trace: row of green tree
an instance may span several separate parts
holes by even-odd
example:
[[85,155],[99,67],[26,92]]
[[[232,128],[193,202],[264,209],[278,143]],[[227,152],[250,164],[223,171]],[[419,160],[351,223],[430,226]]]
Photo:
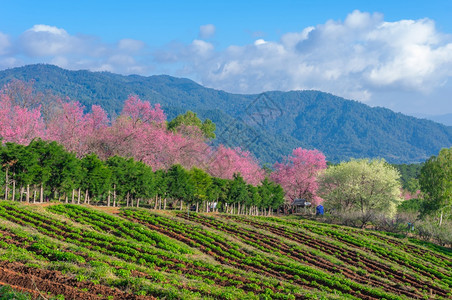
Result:
[[183,205],[206,211],[211,210],[252,214],[270,213],[284,202],[284,192],[281,186],[267,179],[263,180],[259,186],[248,185],[239,174],[235,174],[232,180],[213,177],[201,169],[195,168],[188,170],[179,165],[174,165],[167,170],[158,170],[154,172],[151,167],[141,162],[117,156],[110,157],[106,162],[101,160],[93,153],[78,159],[75,154],[67,151],[60,144],[36,139],[26,146],[13,143],[5,143],[0,149],[1,172],[0,179],[4,199],[32,202],[42,202],[56,199],[67,202],[75,203],[98,204],[110,206],[137,206],[144,205],[154,208],[174,208],[183,209]]

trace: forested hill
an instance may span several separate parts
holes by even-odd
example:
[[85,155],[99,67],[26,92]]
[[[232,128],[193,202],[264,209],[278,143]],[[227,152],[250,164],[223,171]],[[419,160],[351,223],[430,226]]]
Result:
[[204,87],[190,80],[163,75],[146,77],[133,75],[125,76],[104,72],[70,71],[49,65],[30,65],[28,66],[0,71],[0,86],[15,78],[27,81],[34,80],[36,89],[51,90],[55,93],[77,100],[89,108],[93,104],[99,104],[112,115],[120,111],[123,103],[129,94],[136,94],[144,100],[161,104],[170,119],[187,110],[196,111],[201,118],[209,118],[217,124],[217,137],[216,142],[248,149],[263,163],[272,163],[291,152],[294,147],[315,148],[326,154],[328,160],[335,162],[353,157],[382,157],[393,163],[410,163],[423,161],[432,155],[436,155],[440,149],[452,146],[452,127],[439,124],[432,121],[411,117],[382,108],[372,108],[359,102],[347,100],[333,95],[317,91],[270,92],[259,95],[244,95],[232,94]]

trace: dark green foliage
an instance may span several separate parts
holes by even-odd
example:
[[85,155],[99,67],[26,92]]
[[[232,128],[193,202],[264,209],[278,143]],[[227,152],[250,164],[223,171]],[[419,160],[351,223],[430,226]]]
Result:
[[238,203],[247,203],[251,202],[246,183],[240,175],[241,174],[234,174],[234,178],[230,185],[230,188],[227,195],[227,203],[231,204]]
[[[271,92],[266,93],[265,103],[259,103],[263,99],[258,95],[238,95],[205,88],[188,79],[182,79],[169,76],[123,76],[105,72],[71,71],[48,65],[32,65],[24,67],[11,69],[0,72],[0,86],[15,78],[27,81],[34,79],[36,88],[40,90],[52,90],[62,96],[66,96],[79,101],[88,108],[93,104],[101,105],[111,115],[115,115],[122,109],[122,105],[129,94],[137,94],[140,98],[161,104],[170,119],[189,110],[196,112],[200,119],[210,118],[216,125],[216,139],[213,143],[221,143],[231,146],[239,146],[250,151],[263,163],[273,163],[296,147],[315,148],[323,152],[329,161],[337,162],[353,158],[383,158],[390,163],[416,163],[424,161],[443,147],[447,147],[452,144],[452,128],[429,121],[406,116],[383,108],[371,108],[366,105],[317,91]],[[272,116],[261,110],[265,106],[272,111]]]
[[393,168],[394,167],[400,172],[401,178],[402,187],[407,190],[413,193],[420,189],[419,183],[418,179],[423,165],[422,163],[420,164],[393,164]]
[[439,214],[439,226],[442,223],[443,217],[448,218],[452,216],[451,212],[452,204],[452,147],[442,149],[437,156],[433,156],[426,162],[422,168],[419,182],[420,182],[421,191],[425,194],[426,200],[424,203],[422,211],[423,215],[432,214]]
[[83,177],[82,185],[84,189],[89,190],[91,197],[104,194],[109,190],[110,185],[110,181],[112,174],[111,170],[106,166],[104,162],[99,159],[96,154],[89,154],[82,158],[81,163],[82,168],[84,176]]
[[216,125],[209,119],[202,121],[198,118],[197,114],[191,111],[188,111],[184,114],[179,115],[168,123],[167,127],[169,130],[176,131],[183,125],[186,126],[193,126],[199,128],[203,134],[205,138],[210,139],[214,139],[216,135],[215,134]]
[[406,200],[401,203],[397,208],[397,212],[400,213],[404,212],[413,213],[417,214],[418,213],[421,211],[423,203],[423,199],[421,198],[415,198],[407,200]]
[[167,179],[168,193],[169,197],[178,200],[183,200],[189,203],[194,202],[195,198],[195,188],[188,172],[182,166],[178,165],[174,165],[168,170],[167,175]]

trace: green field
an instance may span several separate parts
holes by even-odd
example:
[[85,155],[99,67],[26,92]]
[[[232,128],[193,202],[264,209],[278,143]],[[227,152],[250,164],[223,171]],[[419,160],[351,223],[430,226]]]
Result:
[[383,233],[315,222],[294,217],[250,217],[221,214],[199,214],[176,211],[161,211],[142,209],[126,209],[91,207],[75,205],[26,205],[0,200],[0,285],[9,285],[36,298],[41,297],[61,299],[152,299],[156,298],[175,299],[452,299],[452,254],[448,249],[429,245],[420,246],[415,240],[400,239]]

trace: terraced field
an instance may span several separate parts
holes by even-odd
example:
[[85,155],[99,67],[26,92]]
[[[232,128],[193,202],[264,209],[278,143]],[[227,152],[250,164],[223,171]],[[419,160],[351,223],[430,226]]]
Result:
[[291,218],[267,217],[250,217],[222,214],[200,214],[139,209],[105,210],[101,208],[58,204],[45,207],[0,201],[0,285],[10,285],[15,289],[29,293],[33,297],[54,297],[61,299],[322,299],[452,299],[452,253],[446,249],[427,248],[408,241],[379,233]]

